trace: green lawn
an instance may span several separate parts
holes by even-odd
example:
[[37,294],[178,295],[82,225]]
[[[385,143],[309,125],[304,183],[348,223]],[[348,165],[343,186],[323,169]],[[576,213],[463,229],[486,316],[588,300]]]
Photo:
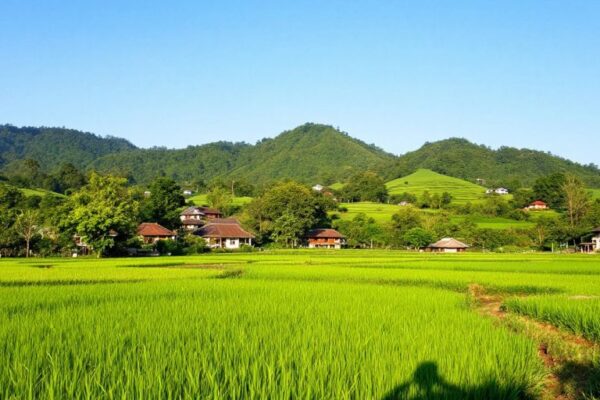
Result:
[[[204,205],[208,205],[207,199],[207,195],[205,194],[196,194],[198,195],[194,195],[187,198],[188,201],[193,201],[195,205],[201,206]],[[234,205],[241,206],[246,204],[252,201],[252,197],[234,197],[232,201],[233,206]]]
[[437,193],[441,195],[444,192],[449,192],[453,197],[453,202],[459,204],[469,202],[474,202],[483,199],[485,195],[485,188],[470,182],[460,179],[444,175],[425,169],[420,169],[413,173],[413,174],[390,181],[386,185],[390,194],[400,194],[406,192],[410,193],[419,197],[426,190],[433,194]]
[[354,203],[340,203],[340,207],[344,207],[349,210],[346,212],[335,212],[343,219],[353,219],[358,213],[363,213],[372,218],[376,221],[381,223],[384,222],[390,222],[392,215],[398,212],[400,206],[393,204],[386,204],[370,202],[358,202]]
[[397,398],[498,399],[537,398],[549,369],[541,360],[536,341],[476,312],[467,301],[468,288],[475,283],[494,293],[504,293],[509,311],[555,323],[561,329],[596,340],[600,327],[596,296],[600,295],[600,256],[531,254],[527,255],[465,254],[447,255],[389,251],[311,251],[306,250],[137,259],[0,259],[0,344],[3,356],[0,365],[0,397],[5,398],[256,398],[393,399]]

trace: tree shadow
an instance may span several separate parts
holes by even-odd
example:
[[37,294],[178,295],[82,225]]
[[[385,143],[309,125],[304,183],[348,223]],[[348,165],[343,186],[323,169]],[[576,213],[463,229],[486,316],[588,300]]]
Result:
[[563,363],[555,373],[560,383],[562,392],[573,392],[579,398],[600,398],[600,362],[593,363],[591,362],[580,362],[571,361]]
[[419,400],[484,399],[488,400],[497,399],[534,399],[525,386],[518,385],[512,386],[503,386],[493,380],[487,382],[478,386],[470,387],[458,386],[448,382],[439,374],[437,364],[430,361],[421,363],[415,370],[412,379],[399,385],[382,397],[382,400]]

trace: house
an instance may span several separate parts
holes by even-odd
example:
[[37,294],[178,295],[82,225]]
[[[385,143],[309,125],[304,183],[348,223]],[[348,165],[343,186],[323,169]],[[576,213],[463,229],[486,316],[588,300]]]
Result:
[[206,221],[221,218],[222,214],[219,210],[207,207],[201,207],[193,206],[185,209],[180,215],[180,219],[182,224],[186,230],[194,231],[194,230],[198,229],[204,225]]
[[444,238],[432,244],[427,247],[427,250],[433,252],[439,252],[450,253],[465,252],[469,247],[469,246],[453,238]]
[[509,194],[509,190],[505,188],[501,187],[500,188],[496,188],[494,191],[495,194],[501,195],[505,195]]
[[318,248],[339,249],[343,247],[346,243],[346,238],[342,234],[337,231],[333,229],[326,229],[320,228],[318,229],[313,229],[308,232],[305,237],[306,242],[308,248]]
[[143,192],[144,197],[148,198],[149,197],[151,196],[151,191],[146,190],[146,191]]
[[600,252],[600,226],[592,230],[592,236],[590,242],[579,243],[579,250],[583,253],[587,253]]
[[325,187],[319,184],[317,184],[312,187],[312,188],[314,191],[321,192],[324,188]]
[[402,202],[398,203],[398,205],[404,207],[412,205],[413,204],[407,201],[400,201]]
[[174,240],[177,235],[175,232],[168,229],[157,223],[142,223],[137,227],[137,232],[138,236],[142,238],[143,243],[148,244],[152,244],[157,242],[160,240]]
[[536,200],[526,207],[526,209],[531,210],[545,210],[549,208],[547,204],[544,202],[540,200]]
[[247,245],[251,246],[254,235],[244,230],[236,219],[230,218],[223,219],[217,218],[208,222],[203,226],[194,232],[194,234],[204,238],[210,248],[215,248],[238,249],[243,245]]
[[193,191],[188,189],[184,189],[186,190],[183,190],[183,195],[186,196],[191,196],[193,193]]

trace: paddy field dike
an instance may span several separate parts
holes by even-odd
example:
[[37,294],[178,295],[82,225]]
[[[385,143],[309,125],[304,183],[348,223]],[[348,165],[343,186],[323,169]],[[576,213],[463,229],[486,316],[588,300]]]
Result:
[[448,399],[599,398],[600,389],[600,257],[588,255],[529,254],[430,254],[377,250],[312,251],[300,250],[139,259],[0,259],[0,397],[4,399],[78,398],[337,399]]

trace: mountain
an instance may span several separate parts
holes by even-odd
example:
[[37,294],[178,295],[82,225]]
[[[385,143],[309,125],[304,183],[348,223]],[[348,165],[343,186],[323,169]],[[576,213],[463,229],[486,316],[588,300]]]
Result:
[[92,168],[102,171],[117,172],[131,176],[137,182],[146,183],[158,174],[164,174],[180,181],[191,181],[199,179],[209,180],[216,177],[243,180],[256,184],[282,179],[292,179],[309,184],[320,182],[326,184],[344,179],[358,171],[375,168],[380,164],[389,164],[395,157],[372,145],[367,144],[329,126],[309,123],[283,133],[272,139],[264,139],[255,145],[240,143],[220,142],[178,150],[160,148],[150,149],[140,149],[112,154],[100,158],[91,164]]
[[600,187],[600,169],[594,165],[582,165],[566,159],[541,151],[504,147],[494,150],[482,145],[478,145],[461,138],[452,138],[425,144],[419,149],[405,154],[399,157],[391,164],[382,168],[380,172],[388,179],[392,179],[409,174],[421,168],[428,169],[442,174],[467,180],[474,183],[476,179],[485,179],[488,186],[496,186],[505,185],[516,180],[522,185],[530,186],[538,177],[558,172],[574,174],[582,179],[591,187]]
[[127,140],[113,137],[102,137],[89,133],[63,128],[18,128],[11,125],[0,125],[0,172],[10,172],[12,162],[25,159],[35,159],[46,173],[63,163],[70,162],[80,169],[95,169],[101,172],[111,172],[129,176],[132,181],[143,184],[160,175],[169,176],[182,183],[216,178],[244,180],[254,184],[260,184],[279,179],[293,179],[309,184],[321,183],[326,185],[347,180],[353,173],[366,170],[377,171],[388,181],[408,175],[420,169],[427,169],[441,174],[474,182],[477,178],[485,179],[489,186],[511,186],[516,180],[521,185],[530,186],[538,177],[557,172],[571,173],[580,177],[591,187],[600,188],[600,170],[595,165],[583,165],[540,151],[502,147],[496,150],[461,139],[455,138],[424,144],[420,149],[397,157],[373,145],[367,144],[327,125],[308,123],[269,139],[264,139],[253,145],[245,143],[219,142],[179,149],[156,148],[144,149],[137,148]]
[[267,180],[291,178],[306,183],[312,184],[320,182],[326,184],[344,180],[354,173],[375,168],[380,164],[392,162],[395,157],[373,145],[369,145],[329,126],[316,124],[306,124],[292,130],[284,132],[273,139],[266,139],[258,143],[246,157],[240,160],[240,165],[229,174],[229,176],[244,179],[250,182],[263,182]]
[[112,137],[101,137],[93,134],[70,129],[58,128],[51,128],[17,127],[10,125],[0,125],[0,169],[14,161],[26,159],[33,159],[39,162],[44,170],[49,171],[63,163],[71,163],[80,169],[84,169],[93,161],[102,156],[136,148],[134,145],[124,139]]
[[431,170],[423,169],[419,169],[412,174],[387,182],[386,185],[390,194],[401,194],[405,192],[410,193],[418,197],[421,196],[424,191],[428,191],[432,195],[436,193],[440,195],[444,192],[450,193],[453,197],[453,202],[458,203],[472,202],[481,199],[485,196],[485,188],[473,183],[457,178],[440,174]]

